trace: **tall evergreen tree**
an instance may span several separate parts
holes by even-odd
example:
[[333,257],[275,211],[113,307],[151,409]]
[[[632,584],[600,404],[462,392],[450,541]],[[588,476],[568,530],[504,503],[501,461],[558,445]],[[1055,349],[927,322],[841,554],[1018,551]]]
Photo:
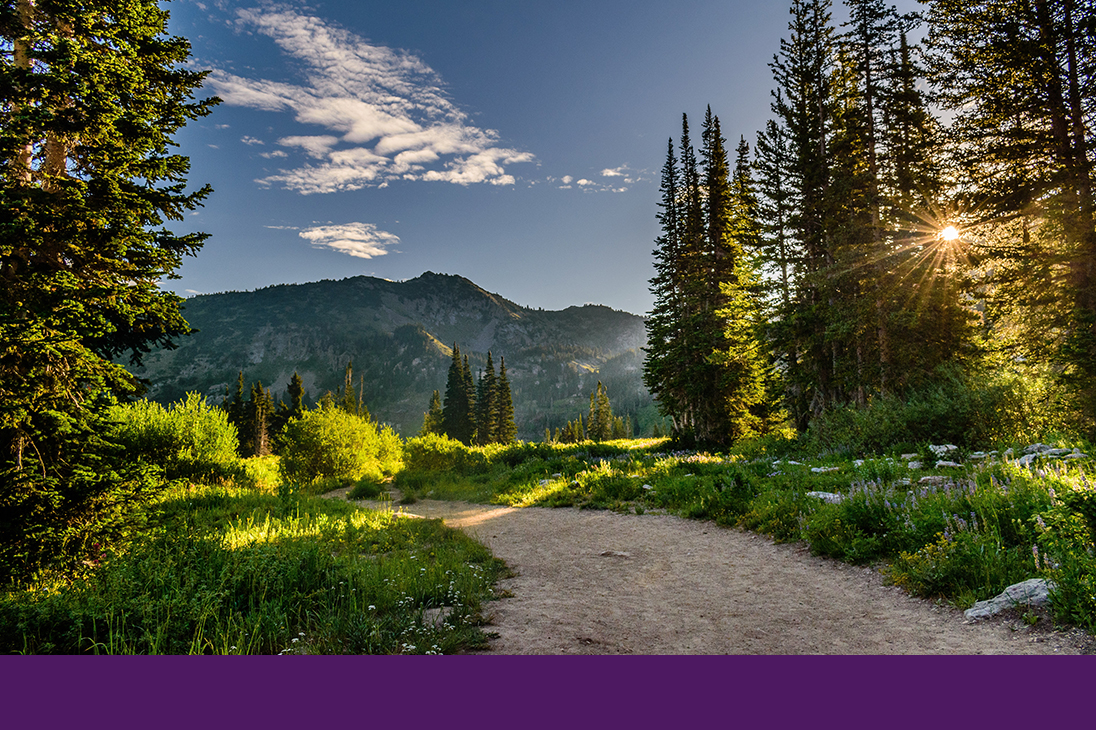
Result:
[[489,350],[485,368],[481,374],[477,388],[476,407],[476,443],[483,445],[494,443],[496,438],[495,427],[497,400],[497,375],[494,369],[492,354]]
[[189,67],[190,46],[184,38],[167,36],[167,14],[154,1],[60,3],[17,0],[5,3],[0,29],[0,282],[0,582],[91,544],[117,527],[127,504],[149,484],[138,467],[109,457],[107,410],[114,398],[131,396],[140,388],[119,362],[139,363],[143,355],[190,331],[180,312],[180,298],[158,284],[173,275],[185,256],[198,252],[206,236],[199,233],[176,235],[163,227],[165,219],[179,221],[209,195],[209,187],[187,193],[188,158],[171,153],[173,135],[190,120],[207,115],[216,100],[192,101],[206,74]]
[[657,402],[661,413],[673,419],[680,419],[685,410],[685,398],[682,379],[678,367],[681,362],[684,331],[683,253],[682,240],[684,213],[684,198],[682,182],[672,139],[670,139],[665,163],[662,170],[660,212],[656,215],[663,231],[655,241],[654,258],[655,275],[650,281],[650,289],[655,301],[646,321],[647,341],[643,366],[644,383]]
[[444,415],[442,407],[440,394],[438,390],[434,390],[428,410],[424,417],[424,423],[419,435],[440,434],[444,434]]
[[504,356],[500,360],[500,370],[496,386],[495,419],[494,433],[496,443],[509,444],[516,440],[517,430],[514,418],[513,399]]
[[780,50],[770,65],[777,87],[772,107],[778,129],[783,131],[788,153],[787,173],[789,210],[787,229],[799,254],[794,285],[793,314],[785,320],[780,350],[794,354],[795,363],[789,363],[784,375],[793,394],[794,417],[799,428],[804,429],[810,416],[821,411],[831,399],[834,386],[833,353],[826,338],[829,322],[828,311],[835,294],[827,276],[835,261],[826,226],[831,164],[830,136],[833,102],[831,75],[834,43],[830,15],[831,0],[791,0],[789,38],[781,40]]
[[471,379],[466,357],[462,359],[459,348],[455,343],[452,350],[452,361],[449,368],[443,415],[444,433],[450,437],[470,445],[475,433],[474,406],[474,392],[470,383]]

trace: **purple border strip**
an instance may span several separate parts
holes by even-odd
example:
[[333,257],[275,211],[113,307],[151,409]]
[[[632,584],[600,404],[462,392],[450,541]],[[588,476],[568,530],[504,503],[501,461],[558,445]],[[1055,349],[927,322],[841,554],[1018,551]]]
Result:
[[731,726],[786,727],[792,724],[924,728],[927,724],[982,726],[998,720],[1012,727],[1084,720],[1096,667],[1093,657],[469,657],[0,657],[1,725],[12,728],[90,727],[135,728],[306,728],[337,721],[345,727],[373,727],[382,722],[410,723],[414,726],[462,725],[565,728],[569,724],[610,728],[631,725],[672,727]]

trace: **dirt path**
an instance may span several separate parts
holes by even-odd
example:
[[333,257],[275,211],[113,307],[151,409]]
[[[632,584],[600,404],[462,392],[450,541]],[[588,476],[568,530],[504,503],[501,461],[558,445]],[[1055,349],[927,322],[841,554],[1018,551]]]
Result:
[[1045,616],[1031,629],[1014,616],[970,625],[957,610],[910,597],[897,588],[886,586],[878,572],[812,556],[803,545],[778,545],[759,535],[665,515],[624,515],[608,512],[537,508],[514,509],[464,503],[424,500],[403,508],[406,513],[439,518],[481,540],[517,574],[500,585],[513,595],[487,605],[494,638],[490,654],[1023,654],[1092,653],[1096,647],[1091,637],[1079,631],[1055,632]]

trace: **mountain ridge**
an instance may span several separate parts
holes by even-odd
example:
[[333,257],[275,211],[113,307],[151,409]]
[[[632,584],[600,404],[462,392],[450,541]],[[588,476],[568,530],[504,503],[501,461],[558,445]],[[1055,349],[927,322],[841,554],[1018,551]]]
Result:
[[583,411],[582,401],[600,380],[606,380],[617,413],[631,412],[641,422],[652,417],[652,404],[639,373],[646,336],[643,317],[601,305],[572,306],[559,311],[528,308],[485,290],[463,276],[429,272],[401,282],[364,276],[299,284],[280,284],[251,291],[196,295],[183,301],[183,314],[197,332],[178,341],[176,349],[154,351],[134,373],[147,383],[149,398],[170,402],[193,390],[217,402],[242,369],[247,385],[260,380],[278,398],[295,370],[302,376],[310,400],[343,384],[346,362],[353,362],[355,389],[362,388],[365,403],[379,420],[389,422],[406,436],[418,431],[433,389],[444,391],[452,344],[457,344],[478,373],[490,349],[497,364],[505,356],[521,438],[537,438]]

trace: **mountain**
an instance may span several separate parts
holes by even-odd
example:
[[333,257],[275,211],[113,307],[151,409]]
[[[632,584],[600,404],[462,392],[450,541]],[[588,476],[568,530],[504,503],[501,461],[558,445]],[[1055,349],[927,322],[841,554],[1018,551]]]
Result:
[[608,387],[615,415],[629,414],[646,427],[657,417],[641,377],[642,351],[646,337],[643,317],[593,304],[554,312],[523,307],[480,288],[464,277],[428,272],[412,280],[396,282],[364,276],[294,285],[278,285],[254,291],[194,296],[183,303],[183,314],[197,332],[178,341],[176,349],[151,352],[133,372],[148,384],[148,397],[165,403],[195,391],[218,402],[243,369],[246,386],[259,380],[279,399],[295,370],[301,375],[311,402],[343,384],[346,364],[352,362],[354,386],[375,418],[392,425],[405,436],[417,434],[434,389],[444,392],[453,342],[468,356],[474,373],[484,366],[489,349],[497,365],[505,357],[515,405],[515,417],[522,439],[541,439],[546,427],[555,428],[588,409],[588,397],[599,379]]

